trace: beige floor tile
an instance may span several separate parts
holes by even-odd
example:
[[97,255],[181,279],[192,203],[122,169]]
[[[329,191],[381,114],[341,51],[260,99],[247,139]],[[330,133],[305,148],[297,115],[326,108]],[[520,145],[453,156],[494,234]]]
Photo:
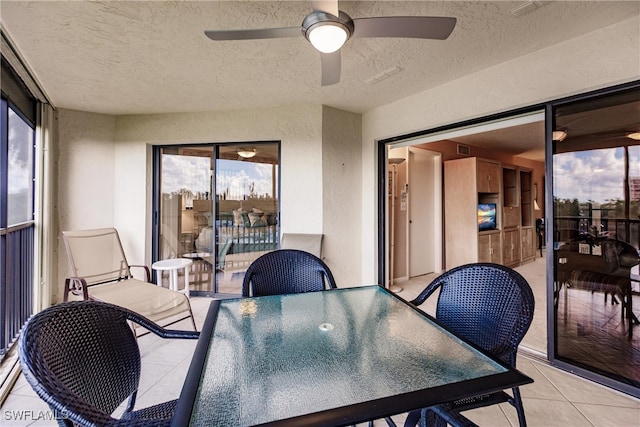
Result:
[[[147,406],[158,403],[177,398],[187,373],[189,360],[184,360],[186,362],[177,366],[161,365],[150,363],[143,363],[141,378],[138,396],[138,401],[140,405]],[[148,393],[151,396],[158,393],[165,396],[153,401],[146,397]],[[143,400],[150,402],[145,404]],[[177,388],[178,392],[174,392]]]
[[11,391],[11,395],[20,395],[33,396],[34,392],[29,384],[23,375],[20,375],[16,381]]
[[504,409],[499,405],[493,405],[488,407],[480,408],[464,412],[463,415],[475,423],[480,426],[505,427],[512,427],[511,423],[506,415],[506,411],[513,411],[515,416],[515,409],[509,405]]
[[534,383],[523,385],[520,389],[520,391],[524,402],[529,398],[546,399],[551,399],[561,401],[566,401],[566,399],[546,376],[542,374],[538,368],[539,363],[525,357],[520,356],[517,361],[517,366],[520,371],[534,380]]
[[[526,399],[523,402],[527,424],[530,427],[585,427],[591,425],[586,417],[570,402],[541,399]],[[510,411],[505,407],[505,412],[513,426],[518,426],[517,414],[514,409]],[[508,404],[503,405],[508,406]]]
[[640,426],[640,408],[630,408],[614,407],[602,405],[584,404],[574,404],[579,411],[596,427],[635,427]]
[[549,366],[541,364],[536,366],[540,371],[562,394],[568,400],[575,403],[594,404],[635,408],[640,408],[640,400],[615,391],[591,381],[584,380],[577,376]]
[[[35,425],[55,425],[55,422],[44,418],[53,416],[47,404],[32,391],[28,394],[11,393],[0,409],[0,426],[6,426],[17,427]],[[23,389],[22,393],[27,391]]]
[[179,396],[186,377],[187,369],[182,367],[178,367],[163,374],[153,386],[145,390],[141,390],[141,394],[137,397],[137,407],[141,408],[150,406],[171,400],[177,399]]

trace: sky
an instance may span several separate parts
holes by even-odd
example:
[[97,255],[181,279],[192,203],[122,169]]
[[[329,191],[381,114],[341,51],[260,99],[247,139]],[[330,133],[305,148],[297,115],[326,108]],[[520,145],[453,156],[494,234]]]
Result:
[[11,109],[9,109],[8,125],[8,139],[9,143],[8,152],[9,177],[8,182],[9,193],[17,193],[31,190],[32,175],[33,130]]
[[[581,202],[592,200],[599,203],[604,203],[608,200],[624,199],[624,151],[622,147],[615,148],[557,154],[553,155],[554,185],[554,196],[563,199],[572,199],[576,198]],[[640,177],[640,146],[631,146],[629,150],[629,177]]]
[[33,216],[32,188],[33,184],[33,154],[34,130],[9,108],[8,119],[8,165],[7,188],[8,195],[7,208],[7,220],[9,225],[16,224],[20,222],[31,220]]
[[[623,199],[624,161],[624,150],[620,147],[615,148],[556,154],[553,158],[554,180],[554,197],[566,199],[577,199],[582,202],[590,200],[603,204],[608,200]],[[241,199],[243,195],[249,194],[249,185],[254,182],[254,192],[259,195],[272,194],[272,165],[244,161],[218,160],[218,192],[222,194],[227,188],[231,199]],[[162,178],[163,192],[168,193],[177,192],[184,188],[202,194],[209,191],[210,174],[210,160],[206,158],[165,154],[162,158],[163,164],[163,174]],[[640,145],[629,147],[630,177],[640,177]]]
[[[227,188],[231,199],[241,199],[243,195],[249,194],[249,187],[253,182],[255,194],[262,195],[269,194],[272,198],[272,165],[256,163],[245,161],[217,160],[217,191],[222,194]],[[183,188],[188,189],[193,193],[203,194],[210,191],[210,158],[163,154],[162,159],[162,193],[177,193]]]

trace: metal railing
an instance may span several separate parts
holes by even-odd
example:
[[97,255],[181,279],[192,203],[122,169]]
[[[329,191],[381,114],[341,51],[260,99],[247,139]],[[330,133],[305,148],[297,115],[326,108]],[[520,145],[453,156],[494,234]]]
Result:
[[565,241],[578,239],[594,233],[593,228],[595,225],[598,236],[608,237],[624,241],[639,249],[640,247],[640,220],[630,219],[623,219],[603,217],[572,217],[564,216],[555,218],[554,241]]
[[34,241],[35,226],[33,222],[27,222],[0,231],[0,360],[19,336],[21,328],[33,313],[33,300]]

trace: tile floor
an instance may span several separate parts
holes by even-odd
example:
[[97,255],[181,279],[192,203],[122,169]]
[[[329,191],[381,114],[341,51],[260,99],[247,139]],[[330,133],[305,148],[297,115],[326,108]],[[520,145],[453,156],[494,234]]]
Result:
[[[582,427],[586,426],[609,427],[640,427],[640,400],[620,393],[552,367],[541,360],[522,352],[518,360],[518,369],[534,379],[534,383],[521,388],[528,423],[530,427],[543,426]],[[195,345],[195,340],[163,340],[147,334],[139,339],[143,361],[142,376],[137,406],[142,407],[178,397],[182,386]],[[33,420],[48,411],[47,405],[37,397],[23,377],[19,377],[9,397],[0,408],[0,426],[50,426],[56,423],[42,418]],[[517,417],[512,407],[505,404],[467,412],[468,417],[481,426],[504,427],[517,425]],[[543,304],[538,304],[534,317],[534,323],[522,343],[535,351],[544,353],[546,349],[546,318]],[[530,282],[538,300],[544,296],[544,257],[522,267],[521,272]],[[434,275],[428,275],[400,284],[404,289],[398,294],[410,301],[433,279]],[[210,299],[194,297],[192,303],[197,323],[202,325]],[[393,416],[398,426],[403,424],[404,415]],[[422,307],[429,313],[434,305],[428,302]],[[377,420],[375,426],[386,426],[385,421]],[[20,415],[29,419],[18,420]]]

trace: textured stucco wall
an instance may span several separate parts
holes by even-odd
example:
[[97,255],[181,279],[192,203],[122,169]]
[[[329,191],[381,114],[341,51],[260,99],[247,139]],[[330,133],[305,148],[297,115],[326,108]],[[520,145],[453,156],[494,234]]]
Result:
[[114,153],[115,117],[106,115],[58,109],[58,117],[57,198],[57,222],[60,228],[55,232],[58,243],[58,270],[57,283],[52,286],[51,296],[54,301],[61,301],[64,278],[69,276],[68,262],[59,231],[90,228],[109,227],[113,225],[114,217],[114,192],[115,160]]
[[361,157],[361,115],[324,106],[322,124],[322,160],[323,218],[324,240],[323,244],[325,261],[331,269],[339,287],[361,285],[360,268],[360,240],[361,200],[359,196],[361,174],[355,172],[362,170]]
[[635,80],[640,79],[640,18],[636,16],[619,23],[512,60],[372,110],[363,115],[363,120],[362,235],[362,281],[371,282],[376,281],[377,263],[377,199],[376,176],[377,140],[496,113]]

